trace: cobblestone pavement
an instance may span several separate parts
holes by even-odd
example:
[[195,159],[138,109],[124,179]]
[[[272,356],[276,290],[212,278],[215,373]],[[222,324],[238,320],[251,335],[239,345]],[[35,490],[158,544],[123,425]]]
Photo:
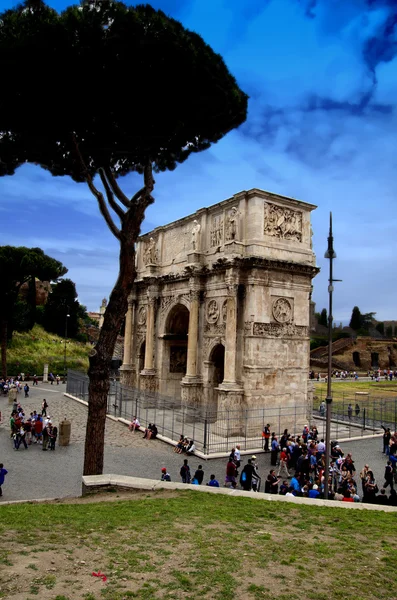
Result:
[[[80,495],[87,411],[86,407],[64,396],[65,385],[39,384],[38,388],[31,387],[30,397],[24,400],[22,391],[18,397],[27,414],[34,410],[41,411],[42,400],[46,397],[49,407],[47,411],[56,425],[66,416],[71,422],[71,444],[66,447],[57,447],[55,452],[48,451],[42,455],[42,446],[32,444],[26,451],[23,446],[15,452],[9,433],[9,417],[11,409],[7,398],[0,397],[0,408],[4,421],[0,428],[0,460],[9,472],[3,487],[3,501],[12,500],[23,500],[73,496]],[[183,458],[173,452],[173,448],[158,440],[144,440],[141,433],[131,433],[125,425],[108,419],[106,425],[104,472],[143,477],[155,479],[160,477],[160,472],[163,465],[167,467],[174,481],[179,481],[179,471]],[[352,452],[359,472],[366,462],[373,468],[379,484],[383,485],[383,474],[386,461],[382,451],[382,442],[380,438],[345,442],[342,445],[344,452]],[[193,472],[202,462],[205,473],[205,481],[213,472],[222,483],[225,472],[226,459],[213,459],[206,461],[190,456],[189,463]],[[270,468],[270,457],[261,453],[258,457],[259,470],[264,481]]]

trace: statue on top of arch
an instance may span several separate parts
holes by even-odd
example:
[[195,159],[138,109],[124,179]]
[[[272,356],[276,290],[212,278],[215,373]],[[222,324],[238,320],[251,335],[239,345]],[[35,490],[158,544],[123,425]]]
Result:
[[152,236],[145,248],[144,253],[144,261],[145,265],[156,264],[157,262],[157,257],[156,242]]

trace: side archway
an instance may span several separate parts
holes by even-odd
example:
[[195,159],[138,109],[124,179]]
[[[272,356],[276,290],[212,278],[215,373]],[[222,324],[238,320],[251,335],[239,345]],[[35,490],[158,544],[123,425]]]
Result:
[[225,346],[221,343],[216,343],[211,349],[209,356],[208,367],[208,394],[207,411],[208,419],[212,422],[217,421],[218,405],[218,387],[223,382],[224,376]]

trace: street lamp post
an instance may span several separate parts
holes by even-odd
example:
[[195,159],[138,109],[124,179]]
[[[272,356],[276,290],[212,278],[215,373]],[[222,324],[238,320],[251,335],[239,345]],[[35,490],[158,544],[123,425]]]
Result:
[[68,314],[66,314],[65,319],[65,327],[64,346],[64,372],[63,383],[66,383],[66,354],[67,350],[66,346],[67,342],[67,334],[68,318],[71,316]]
[[332,372],[332,333],[333,325],[332,304],[333,282],[341,280],[333,279],[333,259],[337,258],[333,246],[332,221],[332,213],[330,213],[330,223],[328,241],[328,247],[324,257],[330,260],[329,271],[329,283],[328,287],[329,297],[328,326],[328,365],[327,386],[326,409],[326,426],[325,443],[326,447],[325,454],[325,467],[324,490],[324,498],[328,500],[329,490],[329,479],[331,432],[331,416],[332,394],[331,386]]

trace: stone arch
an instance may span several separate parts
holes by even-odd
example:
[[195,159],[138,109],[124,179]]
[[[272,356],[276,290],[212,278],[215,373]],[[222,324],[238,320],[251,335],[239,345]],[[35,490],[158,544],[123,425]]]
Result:
[[161,379],[160,389],[166,394],[177,398],[181,398],[181,380],[186,375],[188,334],[190,312],[186,302],[175,302],[168,310],[163,323],[163,331],[161,338],[160,381]]
[[166,305],[162,312],[160,327],[160,334],[162,335],[166,334],[166,329],[169,322],[169,318],[172,313],[178,305],[181,305],[188,309],[190,313],[190,303],[189,299],[187,295],[178,295],[180,296],[173,297]]
[[217,345],[221,345],[225,346],[225,339],[222,337],[217,336],[219,337],[213,338],[208,343],[206,355],[203,360],[210,361],[211,361],[211,357],[214,349]]
[[223,382],[224,376],[225,346],[223,342],[222,344],[220,337],[212,343],[209,353],[208,368],[208,379],[207,383],[208,387],[207,392],[207,419],[213,422],[217,420],[218,406],[218,387]]

